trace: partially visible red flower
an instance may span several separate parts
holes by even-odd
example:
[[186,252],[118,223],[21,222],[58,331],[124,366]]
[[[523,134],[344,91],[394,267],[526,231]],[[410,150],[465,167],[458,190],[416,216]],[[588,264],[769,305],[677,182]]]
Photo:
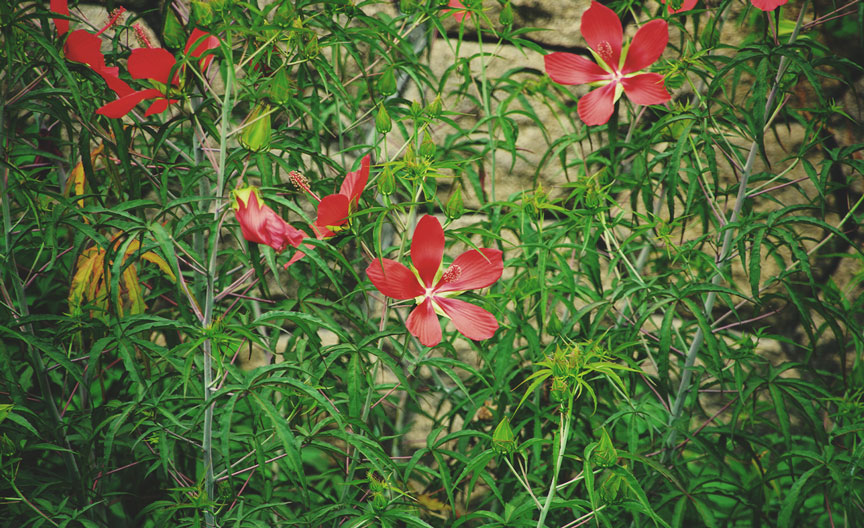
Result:
[[312,227],[319,239],[334,236],[337,232],[346,228],[351,213],[357,208],[359,199],[368,181],[370,158],[368,153],[361,161],[361,167],[356,171],[347,173],[338,193],[326,196],[320,200],[317,210],[317,218]]
[[779,7],[779,6],[784,5],[789,1],[787,0],[751,0],[752,5],[757,8],[763,11],[772,11]]
[[[118,99],[99,108],[97,113],[110,118],[119,118],[127,114],[140,102],[150,99],[155,99],[145,112],[145,117],[165,111],[169,105],[179,101],[169,96],[170,86],[180,86],[179,71],[171,77],[171,71],[175,68],[176,59],[168,50],[161,48],[137,48],[132,51],[127,63],[127,67],[131,76],[137,79],[148,79],[159,84],[161,88],[151,88],[131,92],[122,96]],[[210,49],[218,47],[219,43],[218,39],[196,28],[190,36],[186,45],[186,52],[203,37],[203,39],[189,55],[197,58]],[[202,68],[207,68],[213,56],[207,56],[198,61]]]
[[254,187],[248,187],[232,191],[234,201],[232,205],[244,239],[250,242],[268,245],[278,252],[285,250],[289,245],[297,248],[305,237],[304,233],[292,226],[283,219],[271,208],[263,203],[258,189]]
[[567,85],[589,84],[600,87],[579,99],[577,110],[580,117],[587,125],[599,125],[608,122],[614,109],[614,104],[623,92],[636,105],[662,104],[671,98],[664,85],[663,76],[657,73],[638,73],[659,59],[668,41],[668,23],[663,20],[653,20],[643,25],[636,33],[629,47],[623,50],[623,29],[619,19],[612,10],[593,0],[591,6],[584,14],[581,23],[581,31],[597,63],[578,55],[562,52],[555,52],[544,56],[545,68],[547,73],[554,82]]
[[445,244],[444,232],[438,219],[427,214],[418,223],[413,235],[411,247],[412,270],[395,260],[384,258],[374,260],[365,271],[375,287],[385,296],[397,299],[414,299],[418,304],[410,314],[406,322],[407,328],[423,345],[433,347],[440,343],[442,336],[438,315],[450,318],[459,332],[473,340],[487,339],[493,336],[498,327],[496,318],[484,309],[453,297],[466,291],[490,286],[501,277],[503,269],[502,251],[495,249],[470,250],[458,256],[446,270],[442,270],[443,251]]
[[670,14],[675,14],[688,11],[693,9],[697,5],[698,0],[683,0],[680,8],[676,9],[673,8],[672,5],[665,0],[661,0],[662,3],[667,4],[667,9]]
[[462,23],[463,19],[470,18],[471,15],[464,4],[459,0],[450,0],[448,4],[448,8],[444,10],[445,13],[454,12],[453,17],[457,22]]

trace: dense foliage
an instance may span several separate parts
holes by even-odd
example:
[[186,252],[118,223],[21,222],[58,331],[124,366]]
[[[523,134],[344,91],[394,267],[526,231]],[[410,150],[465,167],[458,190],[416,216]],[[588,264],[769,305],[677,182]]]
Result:
[[0,524],[7,526],[161,527],[166,526],[550,526],[860,526],[864,517],[864,232],[860,102],[863,5],[753,0],[583,3],[559,8],[582,18],[563,35],[531,26],[533,3],[510,0],[313,0],[165,2],[159,10],[121,5],[97,24],[73,2],[0,3],[0,194],[3,229],[0,293]]

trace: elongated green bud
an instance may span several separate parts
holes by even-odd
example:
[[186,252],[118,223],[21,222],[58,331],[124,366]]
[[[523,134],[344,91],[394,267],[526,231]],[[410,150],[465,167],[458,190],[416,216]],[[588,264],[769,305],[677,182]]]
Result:
[[592,462],[597,466],[605,468],[613,466],[617,461],[617,452],[613,445],[610,437],[608,433],[605,429],[602,429],[601,438],[592,454]]
[[389,132],[392,128],[392,124],[391,119],[388,113],[384,104],[379,104],[378,110],[375,117],[375,124],[377,132],[383,135]]
[[428,132],[424,132],[424,137],[421,143],[419,151],[420,155],[427,158],[431,158],[435,156],[436,146]]
[[508,1],[504,6],[502,10],[499,15],[499,21],[502,25],[507,26],[512,25],[514,17],[512,7],[510,2]]
[[388,196],[394,192],[396,186],[395,177],[391,166],[387,163],[378,179],[377,184],[378,189],[381,194]]
[[204,26],[210,25],[213,21],[213,11],[209,2],[199,1],[193,0],[191,4],[191,19],[197,24]]
[[273,103],[281,105],[287,103],[295,91],[295,84],[289,75],[287,69],[281,69],[274,74],[269,83],[269,98]]
[[186,38],[183,28],[172,9],[166,9],[166,13],[163,25],[163,39],[166,45],[171,48],[180,48],[184,45]]
[[457,183],[452,193],[445,206],[445,213],[449,219],[456,219],[461,217],[464,211],[464,207],[461,189],[461,185]]
[[405,14],[409,14],[413,13],[416,8],[416,0],[400,0],[400,8],[401,12]]
[[509,418],[503,418],[494,431],[492,437],[492,450],[499,454],[509,454],[514,452],[517,447],[514,434],[509,423]]
[[272,132],[270,113],[270,105],[266,104],[258,104],[246,120],[247,125],[243,129],[239,138],[240,144],[249,151],[258,152],[269,149]]
[[387,96],[394,94],[397,89],[397,84],[395,74],[393,68],[387,68],[379,78],[377,84],[378,90],[382,95]]
[[433,119],[437,119],[440,115],[442,110],[442,101],[440,95],[437,95],[434,100],[427,105],[425,112],[429,118]]

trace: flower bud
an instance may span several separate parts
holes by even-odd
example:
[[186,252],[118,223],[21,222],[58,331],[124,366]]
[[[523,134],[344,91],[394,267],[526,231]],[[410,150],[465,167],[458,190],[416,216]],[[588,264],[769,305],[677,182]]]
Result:
[[617,461],[617,452],[613,445],[610,437],[608,433],[605,429],[602,429],[601,438],[594,450],[591,459],[592,463],[600,467],[607,468],[613,466]]
[[513,10],[510,2],[508,1],[504,6],[502,10],[499,15],[499,22],[504,26],[508,26],[512,25],[514,17],[513,14]]
[[318,37],[313,33],[315,32],[311,32],[306,36],[306,40],[303,51],[305,58],[310,59],[316,58],[319,52],[319,48]]
[[389,132],[392,128],[391,118],[388,113],[384,104],[379,104],[378,111],[375,117],[375,124],[377,132],[383,135]]
[[416,0],[400,0],[400,9],[402,13],[407,14],[411,14],[416,8]]
[[411,114],[414,119],[418,119],[421,117],[422,113],[422,109],[420,105],[420,103],[415,100],[416,101],[412,101],[410,109]]
[[440,95],[437,95],[434,100],[427,105],[425,112],[429,118],[433,119],[437,119],[440,115],[442,110],[442,103]]
[[180,48],[184,45],[186,38],[183,28],[172,9],[167,9],[163,24],[163,39],[166,45],[172,48]]
[[290,2],[282,2],[279,7],[276,8],[273,18],[273,23],[280,27],[286,28],[291,27],[295,13],[293,4]]
[[240,144],[249,151],[258,152],[269,149],[272,132],[270,113],[270,106],[266,104],[258,104],[246,120],[247,125],[243,129],[239,138]]
[[495,429],[492,436],[492,450],[499,454],[509,454],[514,452],[517,447],[514,434],[509,423],[509,419],[504,417]]
[[436,146],[428,132],[424,132],[424,137],[419,150],[420,155],[426,158],[431,158],[435,156]]
[[387,163],[378,179],[377,186],[379,191],[384,195],[388,196],[394,192],[396,186],[395,177],[391,166]]
[[445,206],[445,213],[449,219],[457,219],[461,217],[464,211],[464,206],[462,197],[461,186],[457,183],[452,193]]
[[408,165],[413,165],[416,160],[416,152],[413,144],[409,143],[404,152],[403,157],[403,161]]
[[191,4],[191,18],[194,22],[195,25],[209,26],[213,21],[213,12],[209,2],[193,0]]
[[377,84],[378,91],[384,96],[388,96],[394,94],[397,89],[397,83],[393,67],[386,69],[379,78]]
[[618,497],[621,490],[626,487],[626,481],[624,476],[617,471],[613,471],[602,483],[600,486],[599,493],[601,500],[605,503],[613,503],[618,501]]
[[295,91],[295,83],[290,77],[287,70],[283,68],[274,74],[269,83],[269,91],[268,95],[270,100],[275,104],[282,105],[288,102]]

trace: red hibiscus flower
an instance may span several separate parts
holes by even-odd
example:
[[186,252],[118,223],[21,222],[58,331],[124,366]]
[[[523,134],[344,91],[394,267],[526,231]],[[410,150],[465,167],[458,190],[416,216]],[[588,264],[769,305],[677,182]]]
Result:
[[294,228],[284,220],[271,208],[263,203],[257,188],[253,187],[247,187],[242,189],[231,191],[234,198],[233,208],[244,238],[250,242],[268,245],[278,252],[284,251],[289,245],[297,248],[305,237],[303,232]]
[[672,5],[665,0],[661,0],[662,3],[667,4],[667,9],[670,14],[675,14],[688,11],[693,9],[699,0],[683,0],[680,8],[676,9],[673,8]]
[[461,23],[466,17],[470,18],[470,13],[467,9],[465,5],[459,0],[450,0],[448,4],[448,8],[444,10],[445,13],[454,12],[453,17],[457,22]]
[[623,93],[636,105],[661,104],[671,99],[663,83],[663,76],[657,73],[638,73],[659,59],[668,41],[668,23],[663,20],[654,20],[645,24],[638,30],[629,47],[622,52],[623,30],[620,20],[612,10],[593,0],[591,6],[584,14],[581,23],[581,31],[597,63],[578,55],[562,52],[555,52],[544,56],[546,72],[554,82],[567,85],[590,84],[600,87],[579,99],[577,109],[579,117],[588,125],[598,125],[606,123],[614,110],[614,104]]
[[350,214],[357,208],[359,199],[367,183],[369,174],[370,154],[361,159],[361,167],[357,171],[348,173],[343,181],[339,193],[326,196],[320,200],[317,210],[317,218],[312,227],[319,239],[331,237],[340,231],[346,229]]
[[427,214],[419,222],[414,232],[410,251],[413,270],[396,261],[386,258],[374,260],[365,271],[375,287],[386,296],[397,299],[414,299],[418,304],[407,318],[406,327],[423,345],[432,347],[438,345],[443,337],[437,314],[451,319],[459,332],[470,339],[480,340],[492,337],[499,325],[491,313],[470,303],[452,298],[465,291],[487,287],[497,281],[501,277],[503,269],[502,251],[495,249],[470,250],[458,256],[446,270],[441,270],[445,241],[444,232],[438,219]]
[[763,11],[772,11],[779,7],[779,6],[784,5],[789,1],[787,0],[751,0],[752,5],[757,8]]
[[[171,71],[175,68],[176,59],[168,50],[161,48],[137,48],[132,51],[127,63],[127,67],[131,76],[136,79],[148,79],[159,84],[160,88],[151,88],[131,92],[99,108],[97,113],[110,118],[119,118],[127,114],[141,101],[155,99],[145,112],[145,117],[165,111],[169,105],[179,101],[169,96],[170,86],[179,87],[180,83],[179,71],[171,77]],[[219,43],[218,39],[196,28],[189,37],[184,52],[196,58],[208,50],[218,47]],[[199,61],[201,68],[206,69],[213,57],[207,56]],[[200,42],[190,54],[190,48]]]

